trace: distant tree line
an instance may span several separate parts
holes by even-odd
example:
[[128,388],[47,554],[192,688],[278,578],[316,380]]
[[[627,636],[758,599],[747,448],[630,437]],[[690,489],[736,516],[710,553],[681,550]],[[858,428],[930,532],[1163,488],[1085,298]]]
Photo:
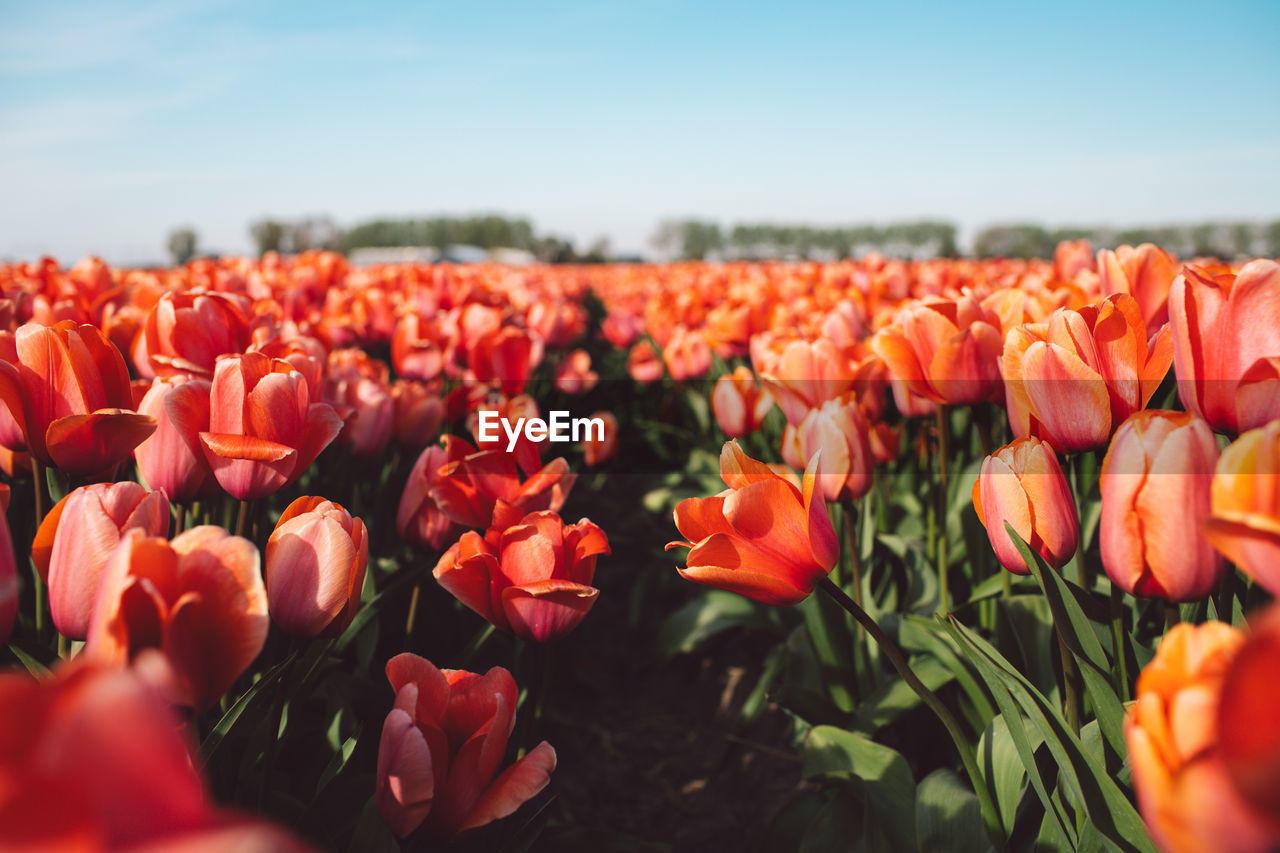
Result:
[[913,257],[951,256],[957,252],[955,225],[934,221],[905,222],[880,226],[869,224],[853,226],[815,226],[766,223],[739,223],[723,229],[717,222],[692,220],[668,220],[660,223],[651,240],[653,247],[664,256],[688,259],[703,259],[712,257],[740,259],[790,258],[801,259],[833,259],[855,257],[874,251],[894,256]]
[[1268,223],[1244,222],[1208,222],[1199,224],[1125,228],[1097,227],[1068,227],[1051,229],[1035,224],[996,225],[985,228],[975,236],[973,252],[978,257],[1050,257],[1058,243],[1063,240],[1088,239],[1095,248],[1111,248],[1123,244],[1135,245],[1150,242],[1182,257],[1213,256],[1226,259],[1265,256],[1280,257],[1280,221]]

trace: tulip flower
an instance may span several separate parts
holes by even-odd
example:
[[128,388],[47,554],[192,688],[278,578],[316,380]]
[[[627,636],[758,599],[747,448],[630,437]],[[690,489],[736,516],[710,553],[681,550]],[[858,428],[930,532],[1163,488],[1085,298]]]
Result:
[[711,368],[711,349],[701,331],[693,331],[679,325],[673,332],[663,349],[663,361],[670,376],[677,381],[701,377]]
[[999,358],[1002,340],[998,316],[984,309],[971,295],[951,300],[930,298],[914,303],[898,313],[895,323],[877,332],[871,343],[873,351],[885,361],[894,378],[906,383],[910,390],[937,404],[970,405],[997,397],[1001,389]]
[[1201,527],[1210,510],[1210,490],[1219,448],[1206,422],[1190,414],[1150,410],[1131,416],[1117,431],[1101,467],[1100,484],[1102,505],[1099,532],[1102,563],[1112,581],[1131,594],[1174,602],[1200,599],[1216,586],[1225,565],[1201,533]]
[[328,403],[311,402],[312,394],[306,379],[286,362],[255,353],[221,357],[216,366],[209,399],[207,431],[199,428],[205,408],[200,389],[189,383],[172,390],[166,399],[166,408],[190,447],[203,453],[221,487],[238,500],[251,500],[269,495],[297,479],[342,428],[342,420]]
[[773,396],[758,386],[751,370],[744,366],[738,366],[732,373],[723,375],[718,378],[711,393],[711,407],[718,424],[729,438],[738,438],[756,431],[774,405]]
[[375,802],[379,816],[398,837],[405,838],[417,832],[429,838],[447,839],[507,816],[546,787],[556,764],[556,752],[545,740],[499,775],[498,771],[515,721],[518,687],[508,671],[496,666],[483,675],[457,670],[440,670],[420,656],[404,653],[389,660],[385,671],[397,698],[384,723],[378,749]]
[[1136,700],[1129,708],[1124,719],[1124,735],[1139,809],[1155,843],[1166,853],[1196,853],[1206,850],[1239,852],[1272,850],[1280,838],[1249,805],[1233,785],[1220,748],[1218,719],[1224,678],[1245,642],[1244,634],[1224,623],[1211,622],[1200,625],[1178,624],[1168,632],[1137,682]]
[[641,340],[631,348],[628,358],[628,372],[635,381],[642,384],[650,384],[661,379],[664,373],[663,363],[651,343],[647,340]]
[[494,529],[498,532],[518,522],[526,513],[543,510],[558,512],[577,478],[563,458],[553,459],[522,481],[514,455],[501,450],[475,450],[468,442],[455,436],[445,436],[445,445],[448,461],[431,479],[431,496],[435,504],[454,521],[466,527]]
[[341,445],[349,448],[354,458],[371,459],[379,456],[391,439],[394,425],[394,401],[387,387],[374,379],[349,373],[331,374],[326,380],[326,398],[334,406],[347,408],[351,414],[344,420],[338,439]]
[[613,414],[607,411],[598,411],[588,417],[593,421],[598,419],[604,424],[604,431],[602,436],[597,437],[597,431],[592,428],[587,429],[587,434],[582,443],[584,462],[587,466],[592,467],[599,465],[615,457],[618,451],[618,436],[619,424]]
[[15,422],[22,428],[30,452],[39,461],[78,476],[96,476],[108,472],[127,458],[134,448],[157,428],[155,418],[135,412],[128,374],[122,355],[98,329],[93,326],[62,322],[50,328],[28,323],[15,332],[16,363],[0,360],[0,394]]
[[1220,751],[1228,774],[1236,790],[1260,814],[1266,816],[1276,839],[1280,839],[1280,726],[1275,712],[1278,686],[1275,673],[1280,672],[1280,609],[1273,605],[1259,617],[1251,620],[1248,636],[1228,668],[1222,685],[1217,730]]
[[848,359],[829,340],[819,339],[813,342],[793,341],[787,344],[776,361],[760,374],[762,385],[778,403],[789,423],[797,426],[811,410],[847,391],[854,383],[854,369]]
[[157,377],[138,403],[138,412],[154,417],[157,422],[157,430],[133,450],[140,474],[152,490],[163,490],[169,499],[177,503],[186,503],[217,494],[218,484],[203,453],[192,448],[169,413],[165,402],[169,392],[189,382],[200,390],[189,398],[194,408],[189,416],[199,431],[207,431],[210,383],[179,374],[166,377]]
[[438,550],[444,547],[445,543],[455,539],[464,527],[442,511],[432,495],[435,488],[439,483],[449,462],[449,454],[442,446],[434,445],[425,449],[415,463],[402,493],[397,513],[396,524],[399,537],[409,544]]
[[834,566],[840,550],[817,479],[821,454],[817,452],[807,465],[800,489],[765,465],[747,456],[734,440],[725,444],[721,456],[721,477],[729,488],[714,497],[686,499],[674,511],[675,524],[687,541],[670,542],[666,548],[689,547],[686,568],[678,570],[685,579],[734,592],[763,603],[779,606],[795,605],[807,597]]
[[1022,540],[1054,568],[1062,568],[1076,552],[1078,536],[1078,517],[1073,497],[1055,454],[1048,443],[1035,438],[1020,438],[984,459],[972,493],[974,508],[1000,563],[1012,573],[1026,575],[1030,570],[1008,534],[1005,524],[1009,523]]
[[438,321],[414,312],[403,315],[397,322],[391,340],[391,354],[396,373],[400,376],[421,381],[429,381],[440,375],[444,366],[444,337],[440,330]]
[[543,349],[542,343],[523,329],[507,326],[496,332],[481,337],[470,352],[470,368],[475,378],[480,382],[496,384],[500,391],[507,396],[514,396],[522,393],[533,371],[541,361]]
[[286,634],[306,639],[339,636],[350,624],[359,608],[368,559],[368,537],[363,521],[351,516],[341,505],[320,497],[303,496],[295,500],[285,509],[267,542],[264,579],[271,616]]
[[217,357],[222,354],[243,352],[249,344],[248,302],[243,296],[213,292],[169,293],[162,295],[147,315],[142,334],[147,357],[136,365],[141,375],[148,378],[155,375],[192,374],[207,377],[212,375]]
[[1144,408],[1167,373],[1173,355],[1168,327],[1148,341],[1138,302],[1130,296],[1119,293],[1078,311],[1062,308],[1055,311],[1046,323],[1022,325],[1008,331],[1000,362],[1006,385],[1006,398],[1011,427],[1018,438],[1033,435],[1045,439],[1059,452],[1073,453],[1103,447],[1123,420]]
[[1102,292],[1107,295],[1123,292],[1134,297],[1139,304],[1148,336],[1154,335],[1168,321],[1170,286],[1178,273],[1178,261],[1160,248],[1150,243],[1144,243],[1137,247],[1122,245],[1113,251],[1104,249],[1097,253],[1097,264]]
[[83,640],[87,634],[102,572],[112,551],[127,530],[137,528],[152,536],[167,536],[170,525],[170,506],[163,492],[149,492],[136,482],[125,481],[112,484],[101,483],[75,489],[51,509],[40,525],[32,545],[32,560],[49,588],[49,604],[54,624],[62,635],[74,640]]
[[870,427],[853,394],[836,399],[829,400],[809,412],[794,431],[801,452],[796,462],[814,457],[820,449],[822,457],[817,473],[818,482],[827,501],[842,499],[857,500],[865,496],[874,483],[874,459],[870,442]]
[[1210,514],[1204,525],[1204,535],[1214,547],[1274,595],[1280,596],[1280,420],[1276,420],[1263,427],[1246,432],[1224,450],[1218,461],[1211,488]]
[[1280,418],[1280,263],[1259,259],[1246,264],[1237,275],[1215,274],[1210,270],[1187,265],[1171,286],[1169,301],[1170,322],[1173,330],[1174,363],[1179,395],[1186,409],[1203,417],[1216,431],[1235,435]]
[[[514,430],[521,419],[531,419],[541,417],[537,402],[526,393],[507,400],[499,395],[496,400],[492,398],[471,411],[467,417],[467,426],[474,439],[477,450],[506,453],[511,439],[499,421],[506,421]],[[542,467],[541,457],[545,441],[534,441],[521,430],[510,453],[515,459],[521,470],[530,475]],[[489,424],[489,434],[487,439],[481,428],[481,416],[488,411],[485,419]]]
[[261,577],[258,552],[252,543],[214,526],[197,526],[168,541],[148,537],[142,529],[126,530],[104,567],[84,652],[88,658],[124,667],[144,648],[159,648],[172,667],[176,683],[174,702],[201,712],[215,703],[258,656],[268,633],[268,603]]
[[18,673],[0,674],[0,850],[100,850],[163,851],[265,850],[298,853],[309,849],[283,831],[262,822],[223,811],[210,801],[170,705],[135,674],[78,661],[58,668],[52,677],[40,680]]
[[397,444],[413,450],[420,450],[434,440],[439,433],[444,416],[444,403],[438,394],[431,391],[426,384],[411,379],[397,379],[392,383],[390,391],[394,407],[394,417],[392,437]]
[[593,389],[596,385],[599,378],[597,373],[591,369],[591,356],[584,350],[578,349],[569,353],[557,368],[555,373],[554,384],[557,389],[563,393],[571,395],[585,393]]
[[501,630],[537,643],[560,637],[574,629],[595,603],[598,592],[592,585],[597,555],[610,553],[607,537],[599,527],[586,519],[567,526],[554,511],[533,512],[501,532],[496,545],[470,530],[440,558],[433,573],[438,582],[461,602]]

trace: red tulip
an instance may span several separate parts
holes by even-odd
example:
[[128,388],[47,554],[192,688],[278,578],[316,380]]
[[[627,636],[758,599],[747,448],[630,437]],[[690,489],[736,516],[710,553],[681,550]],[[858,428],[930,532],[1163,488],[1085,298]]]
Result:
[[22,427],[30,452],[40,461],[81,477],[106,473],[128,457],[134,447],[156,430],[155,418],[135,412],[128,374],[120,352],[96,327],[63,322],[51,327],[28,324],[18,329],[15,338],[16,363],[0,360],[0,393],[14,420]]
[[170,507],[163,492],[149,492],[136,482],[124,481],[112,484],[96,484],[75,489],[53,507],[41,523],[32,545],[32,560],[49,588],[49,603],[53,621],[59,632],[70,639],[83,640],[87,635],[102,572],[113,550],[126,530],[137,528],[152,536],[167,536],[170,525]]
[[78,661],[58,668],[50,679],[36,680],[24,674],[0,674],[0,849],[41,851],[126,850],[136,853],[171,851],[269,850],[287,853],[309,849],[275,827],[219,810],[208,798],[170,705],[135,675]]
[[393,440],[404,447],[419,450],[434,441],[439,434],[444,415],[444,403],[438,393],[433,393],[426,384],[408,379],[397,379],[392,384],[390,391],[394,406]]
[[271,616],[286,634],[307,639],[339,636],[350,624],[359,608],[368,559],[368,540],[366,528],[360,518],[354,518],[340,505],[319,497],[304,496],[295,500],[285,509],[267,542],[264,578]]
[[446,474],[445,469],[449,462],[449,453],[441,446],[433,445],[423,450],[410,473],[399,503],[396,521],[397,530],[401,539],[409,544],[438,550],[458,536],[464,527],[442,511],[432,495],[435,488]]
[[211,376],[218,356],[229,353],[242,353],[249,344],[248,304],[244,297],[224,293],[191,291],[186,293],[172,292],[163,294],[147,315],[142,335],[147,357],[135,364],[142,376],[181,374]]
[[1187,265],[1170,288],[1169,309],[1179,396],[1187,410],[1202,416],[1218,432],[1236,434],[1262,426],[1280,416],[1280,264],[1269,260],[1254,260],[1244,266],[1236,276]]
[[433,575],[453,596],[500,629],[535,642],[544,642],[572,631],[591,608],[598,594],[592,584],[597,555],[610,553],[607,538],[600,528],[586,519],[566,526],[555,512],[545,511],[528,514],[517,524],[502,531],[496,546],[470,530],[439,559]]
[[165,401],[171,391],[185,384],[192,384],[198,391],[188,398],[193,408],[189,416],[196,424],[197,431],[207,431],[210,383],[179,374],[155,379],[138,404],[138,412],[155,418],[158,425],[156,431],[134,449],[134,457],[142,477],[150,488],[163,491],[175,503],[186,503],[218,494],[218,484],[203,453],[188,444],[178,426],[167,410]]
[[1216,585],[1225,566],[1200,531],[1210,511],[1210,488],[1219,450],[1208,424],[1188,413],[1147,410],[1131,416],[1116,432],[1101,468],[1100,483],[1102,505],[1099,532],[1102,563],[1112,581],[1131,594],[1186,602],[1206,596]]
[[972,492],[973,505],[1000,563],[1012,573],[1026,575],[1030,570],[1008,534],[1005,524],[1010,524],[1027,545],[1055,569],[1064,566],[1076,551],[1078,535],[1078,517],[1073,497],[1054,452],[1048,443],[1035,438],[1020,438],[985,458]]
[[593,389],[597,383],[599,378],[596,372],[591,369],[591,357],[585,350],[579,349],[569,353],[557,368],[554,380],[555,387],[563,393],[571,395],[585,393]]
[[821,454],[815,454],[806,467],[801,489],[763,464],[747,456],[733,440],[725,444],[721,456],[721,475],[729,489],[714,497],[685,499],[676,507],[674,515],[677,528],[688,540],[669,543],[666,548],[690,547],[686,568],[678,571],[688,580],[737,593],[763,603],[780,606],[794,605],[806,598],[834,566],[840,550],[816,477]]
[[592,467],[603,463],[615,457],[618,452],[618,434],[619,426],[616,418],[609,411],[598,411],[589,416],[592,421],[598,419],[604,424],[603,436],[598,436],[596,430],[590,427],[587,431],[588,435],[582,442],[584,462],[587,466]]
[[268,633],[268,604],[260,573],[258,552],[251,542],[213,526],[197,526],[168,541],[149,537],[137,528],[126,531],[104,567],[84,654],[91,659],[124,666],[143,648],[160,648],[171,666],[177,682],[173,701],[201,712],[216,702],[257,657]]
[[498,775],[515,719],[517,687],[509,672],[497,666],[483,676],[459,670],[440,670],[424,659],[408,653],[393,657],[386,666],[387,676],[396,694],[395,704],[384,723],[378,751],[376,801],[378,813],[397,836],[404,838],[420,830],[426,837],[446,839],[509,815],[546,787],[557,762],[554,749],[545,741]]
[[255,353],[221,357],[216,366],[210,395],[208,430],[199,429],[204,408],[198,389],[189,383],[173,390],[166,399],[166,409],[189,445],[203,453],[221,487],[238,500],[251,500],[271,494],[297,479],[342,428],[342,421],[329,404],[311,401],[312,396],[307,381],[286,362]]

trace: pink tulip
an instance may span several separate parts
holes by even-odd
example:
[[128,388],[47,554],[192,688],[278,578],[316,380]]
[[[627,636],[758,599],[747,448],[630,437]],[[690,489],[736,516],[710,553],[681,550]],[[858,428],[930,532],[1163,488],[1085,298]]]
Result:
[[338,636],[349,626],[359,606],[368,559],[368,537],[363,521],[353,517],[340,505],[320,497],[303,496],[291,503],[281,516],[266,545],[265,582],[271,616],[286,634],[307,639]]
[[200,422],[200,431],[208,430],[208,393],[211,385],[207,380],[193,379],[181,374],[155,379],[138,404],[138,412],[155,418],[158,425],[156,431],[133,451],[141,476],[150,488],[164,491],[172,502],[186,503],[218,494],[218,484],[203,453],[193,450],[168,412],[165,401],[170,391],[188,383],[200,390],[190,397],[193,407],[190,417]]

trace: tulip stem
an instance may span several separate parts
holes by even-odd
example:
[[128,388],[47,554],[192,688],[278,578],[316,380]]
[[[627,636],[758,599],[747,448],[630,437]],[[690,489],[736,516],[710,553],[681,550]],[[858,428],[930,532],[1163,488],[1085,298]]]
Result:
[[1078,735],[1081,727],[1082,708],[1081,701],[1081,677],[1073,655],[1065,641],[1060,630],[1055,626],[1054,630],[1060,654],[1064,689],[1063,694],[1064,709],[1068,724],[1073,732]]
[[1170,602],[1165,602],[1165,628],[1166,632],[1170,630],[1181,621],[1181,618],[1178,606]]
[[955,717],[934,692],[917,677],[900,648],[861,607],[842,590],[827,578],[823,578],[818,585],[855,619],[873,639],[901,677],[938,718],[951,737],[978,799],[982,816],[988,832],[997,849],[1003,849],[1004,840],[998,815],[991,793],[979,771],[974,751]]
[[944,613],[949,612],[950,604],[948,573],[947,513],[948,487],[948,444],[949,410],[947,406],[940,404],[936,408],[937,420],[939,472],[938,487],[936,494],[936,556],[939,587],[939,608]]
[[32,454],[32,466],[34,486],[34,497],[35,523],[38,528],[48,510],[49,500],[46,465]]
[[245,538],[248,525],[249,502],[246,500],[240,500],[237,516],[235,535]]
[[1115,669],[1117,693],[1122,702],[1129,699],[1129,690],[1125,641],[1126,632],[1124,626],[1124,592],[1119,586],[1113,583],[1111,587],[1110,598],[1112,629],[1113,649],[1116,665]]
[[405,626],[406,644],[412,635],[415,623],[421,590],[421,583],[416,583],[412,591]]
[[185,531],[186,523],[186,508],[184,504],[178,503],[174,503],[175,515],[175,534],[179,534]]

